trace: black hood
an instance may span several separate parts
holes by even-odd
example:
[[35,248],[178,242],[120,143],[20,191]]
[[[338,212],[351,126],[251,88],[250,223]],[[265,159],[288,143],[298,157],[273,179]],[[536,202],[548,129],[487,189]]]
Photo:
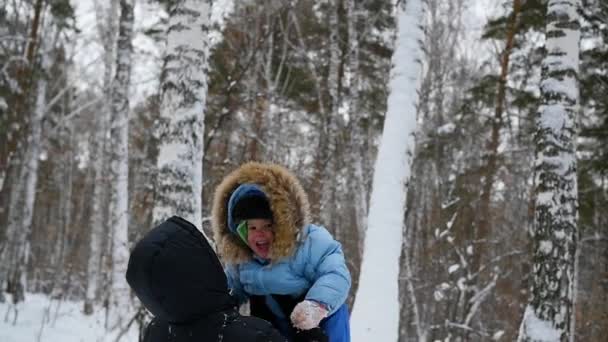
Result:
[[148,232],[137,244],[130,255],[126,277],[129,284],[146,308],[158,318],[176,324],[192,322],[211,314],[235,307],[235,302],[229,293],[226,276],[217,256],[204,236],[193,224],[179,217],[174,216]]

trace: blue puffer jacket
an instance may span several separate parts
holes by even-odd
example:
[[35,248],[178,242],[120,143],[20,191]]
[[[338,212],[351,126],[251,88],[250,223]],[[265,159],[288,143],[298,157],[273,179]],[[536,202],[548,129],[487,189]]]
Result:
[[298,297],[305,293],[305,299],[317,301],[325,305],[330,311],[330,315],[337,311],[347,298],[351,283],[350,275],[345,263],[340,243],[333,239],[325,228],[309,224],[305,230],[306,238],[293,256],[271,264],[262,260],[255,258],[248,262],[234,265],[227,266],[228,282],[233,291],[233,295],[241,302],[245,301],[249,295],[264,295],[268,294],[291,295]]
[[[291,325],[289,317],[274,299],[278,295],[300,300],[305,299],[312,300],[324,304],[329,310],[329,316],[322,321],[320,326],[332,342],[350,342],[348,310],[345,303],[351,284],[350,274],[347,268],[341,246],[326,229],[309,223],[308,216],[308,200],[299,182],[290,172],[280,166],[256,163],[248,163],[228,175],[216,189],[212,212],[213,228],[218,251],[225,263],[229,286],[237,300],[242,303],[252,296],[264,296],[266,305],[275,317],[275,324],[286,336],[291,337]],[[241,196],[266,196],[273,213],[274,240],[271,247],[269,260],[262,260],[255,256],[247,246],[234,231],[237,223],[233,222],[232,209]]]

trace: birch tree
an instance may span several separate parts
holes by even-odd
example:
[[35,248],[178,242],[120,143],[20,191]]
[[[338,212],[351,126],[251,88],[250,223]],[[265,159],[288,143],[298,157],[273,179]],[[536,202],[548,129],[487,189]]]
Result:
[[[28,102],[28,93],[34,89],[32,82],[32,75],[36,54],[39,44],[40,29],[43,15],[43,0],[36,0],[32,5],[32,17],[31,24],[28,23],[29,29],[26,40],[25,34],[17,39],[27,41],[25,51],[21,57],[14,56],[13,59],[26,63],[17,66],[14,79],[10,79],[9,72],[12,63],[8,63],[0,68],[2,73],[2,78],[8,78],[9,87],[15,94],[14,101],[3,101],[2,106],[8,108],[6,117],[0,118],[0,123],[3,127],[4,133],[0,139],[0,191],[3,188],[5,175],[9,165],[11,164],[11,158],[18,153],[23,141],[23,137],[27,135],[27,120],[29,116],[24,114],[32,108]],[[13,3],[12,5],[17,9],[17,4]],[[6,9],[2,9],[5,13]]]
[[111,137],[111,172],[112,178],[110,212],[110,221],[112,232],[112,270],[110,294],[111,301],[110,312],[114,311],[110,328],[122,323],[128,317],[124,316],[130,302],[128,285],[125,277],[129,255],[128,220],[128,150],[129,94],[133,48],[132,43],[134,19],[134,0],[120,0],[121,13],[119,23],[119,31],[117,47],[116,70],[111,96],[112,108],[111,125],[110,129]]
[[[2,145],[2,165],[12,163],[17,169],[18,176],[11,188],[8,219],[6,231],[6,240],[0,243],[0,301],[4,300],[2,293],[5,289],[5,280],[7,291],[13,294],[13,303],[23,302],[26,288],[26,270],[30,248],[29,241],[36,191],[41,134],[41,123],[46,104],[46,94],[47,82],[38,73],[40,69],[35,60],[41,44],[40,39],[41,16],[43,15],[42,1],[37,1],[33,6],[33,18],[30,29],[29,38],[25,51],[25,64],[17,68],[16,83],[17,92],[10,111],[9,120],[15,120],[9,127],[5,140]],[[35,89],[35,104],[32,106],[28,99],[29,92]],[[21,147],[22,134],[25,129],[26,144]],[[23,150],[20,160],[12,155],[19,155],[19,150]],[[0,174],[0,184],[4,184],[4,175]],[[2,167],[0,173],[5,171]]]
[[170,9],[169,27],[167,33],[167,44],[163,74],[160,118],[157,132],[160,142],[157,166],[159,171],[157,179],[156,201],[153,213],[154,221],[158,222],[174,214],[180,215],[200,228],[202,221],[202,165],[203,157],[204,111],[206,102],[209,47],[208,35],[211,9],[211,0],[182,0],[174,2]]
[[[105,101],[102,105],[100,110],[95,117],[96,129],[93,142],[93,159],[94,187],[92,199],[92,213],[90,219],[91,230],[89,244],[89,252],[87,266],[87,282],[85,292],[84,310],[85,314],[93,314],[93,303],[97,294],[100,282],[103,234],[104,230],[105,208],[104,204],[107,199],[107,175],[106,138],[111,112],[109,101]],[[97,9],[96,13],[105,13],[105,17],[101,16],[97,18],[97,30],[104,47],[104,74],[103,78],[104,94],[109,99],[111,95],[111,87],[114,63],[116,37],[116,15],[118,11],[118,0],[111,0],[108,10]]]
[[[420,70],[419,58],[420,52],[422,6],[419,0],[408,0],[405,6],[399,6],[397,12],[397,38],[395,52],[393,56],[394,69],[390,85],[391,93],[388,100],[388,107],[381,141],[375,166],[367,228],[365,239],[359,286],[354,305],[352,319],[352,329],[353,341],[369,341],[374,340],[397,341],[399,334],[399,294],[398,283],[406,194],[406,183],[410,175],[409,154],[413,148],[413,135],[416,125],[416,101]],[[382,315],[376,313],[382,309]]]
[[543,61],[541,87],[542,103],[537,114],[535,140],[536,150],[535,173],[535,200],[534,219],[531,235],[533,242],[533,274],[531,282],[531,298],[524,315],[519,334],[519,341],[569,341],[572,333],[573,313],[574,262],[577,241],[578,201],[576,170],[576,119],[579,108],[579,97],[578,84],[580,27],[579,18],[580,0],[550,0],[547,9],[546,47],[547,54]]
[[30,251],[30,236],[32,228],[32,222],[38,177],[39,156],[41,148],[41,124],[45,111],[47,82],[42,78],[37,85],[37,95],[35,109],[29,120],[30,124],[30,130],[27,141],[27,150],[21,166],[20,176],[12,190],[10,214],[7,231],[7,245],[5,249],[6,253],[0,259],[8,268],[7,273],[9,293],[13,293],[13,303],[24,301],[27,286],[25,273],[29,261]]

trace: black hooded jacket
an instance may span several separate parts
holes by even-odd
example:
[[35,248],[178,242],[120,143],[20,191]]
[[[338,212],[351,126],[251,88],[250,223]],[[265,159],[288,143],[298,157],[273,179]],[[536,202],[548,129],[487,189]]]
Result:
[[258,318],[241,316],[236,309],[236,303],[229,293],[226,276],[215,253],[202,233],[191,223],[179,217],[174,216],[150,231],[137,243],[130,256],[126,277],[129,284],[143,304],[155,317],[148,327],[143,342],[212,342],[216,341],[231,342],[245,342],[249,341],[264,342],[282,342],[286,340],[267,322]]

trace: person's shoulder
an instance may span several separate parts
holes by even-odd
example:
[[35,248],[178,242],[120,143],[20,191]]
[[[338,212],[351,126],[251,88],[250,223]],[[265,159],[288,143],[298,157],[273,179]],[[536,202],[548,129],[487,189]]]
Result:
[[328,239],[333,240],[333,236],[331,234],[325,227],[318,225],[313,224],[309,224],[305,227],[304,232],[305,235],[303,240],[308,241],[319,239]]
[[329,231],[325,227],[318,225],[312,224],[308,224],[303,231],[305,235],[303,237],[303,242],[299,245],[297,254],[301,256],[310,257],[310,254],[315,254],[322,250],[327,248],[331,248],[338,243],[333,237]]

